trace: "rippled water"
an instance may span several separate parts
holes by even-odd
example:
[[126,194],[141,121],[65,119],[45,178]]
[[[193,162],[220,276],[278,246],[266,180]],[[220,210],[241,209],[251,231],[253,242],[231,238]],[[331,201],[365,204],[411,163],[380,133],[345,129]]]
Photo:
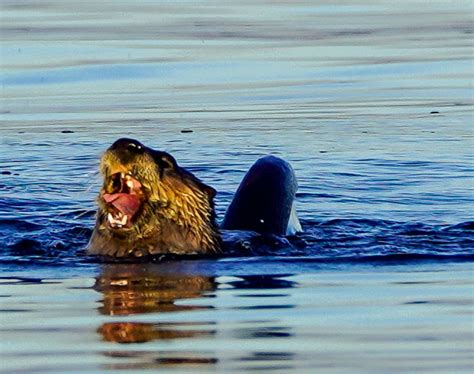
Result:
[[[162,370],[235,371],[370,372],[467,372],[473,367],[472,284],[474,194],[472,64],[472,4],[468,1],[337,2],[214,2],[116,1],[112,2],[6,1],[1,2],[1,74],[0,181],[1,354],[3,372],[84,372]],[[244,251],[217,260],[169,261],[157,264],[102,264],[82,254],[94,221],[94,200],[101,182],[96,170],[101,152],[120,136],[134,137],[150,146],[173,153],[178,162],[218,190],[217,209],[220,219],[246,170],[259,156],[271,153],[291,161],[299,181],[297,207],[305,232],[287,241],[254,238]],[[226,238],[245,241],[237,235],[225,232]]]

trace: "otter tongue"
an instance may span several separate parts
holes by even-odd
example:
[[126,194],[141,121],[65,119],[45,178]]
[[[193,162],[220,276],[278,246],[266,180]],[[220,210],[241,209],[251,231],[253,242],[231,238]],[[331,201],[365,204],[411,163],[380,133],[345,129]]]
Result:
[[139,198],[135,195],[128,194],[124,193],[117,193],[113,194],[104,194],[103,197],[106,202],[111,204],[121,212],[126,215],[131,217],[135,215],[138,210],[140,206],[140,202]]

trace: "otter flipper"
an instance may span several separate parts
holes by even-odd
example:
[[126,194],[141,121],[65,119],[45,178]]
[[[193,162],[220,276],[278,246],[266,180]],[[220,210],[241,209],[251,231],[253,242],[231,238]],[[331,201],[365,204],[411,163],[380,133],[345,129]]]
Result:
[[289,163],[275,156],[266,156],[261,158],[252,166],[243,179],[227,211],[221,228],[228,230],[248,230],[264,234],[287,235],[292,235],[302,230],[294,208],[294,200],[297,189],[297,182],[293,169]]

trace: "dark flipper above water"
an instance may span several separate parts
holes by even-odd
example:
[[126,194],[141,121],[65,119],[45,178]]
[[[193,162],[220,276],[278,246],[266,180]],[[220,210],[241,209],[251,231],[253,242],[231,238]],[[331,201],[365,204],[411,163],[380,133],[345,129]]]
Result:
[[266,156],[259,159],[249,170],[242,181],[227,211],[221,229],[232,230],[249,230],[264,234],[290,235],[302,230],[294,208],[294,200],[297,189],[297,182],[293,169],[289,163],[275,156]]

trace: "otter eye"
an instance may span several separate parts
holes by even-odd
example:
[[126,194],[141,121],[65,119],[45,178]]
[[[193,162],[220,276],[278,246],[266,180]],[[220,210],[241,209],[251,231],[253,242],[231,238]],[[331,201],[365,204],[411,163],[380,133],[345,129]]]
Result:
[[134,143],[129,143],[127,146],[127,150],[131,152],[134,152],[142,150],[142,146],[138,144]]

